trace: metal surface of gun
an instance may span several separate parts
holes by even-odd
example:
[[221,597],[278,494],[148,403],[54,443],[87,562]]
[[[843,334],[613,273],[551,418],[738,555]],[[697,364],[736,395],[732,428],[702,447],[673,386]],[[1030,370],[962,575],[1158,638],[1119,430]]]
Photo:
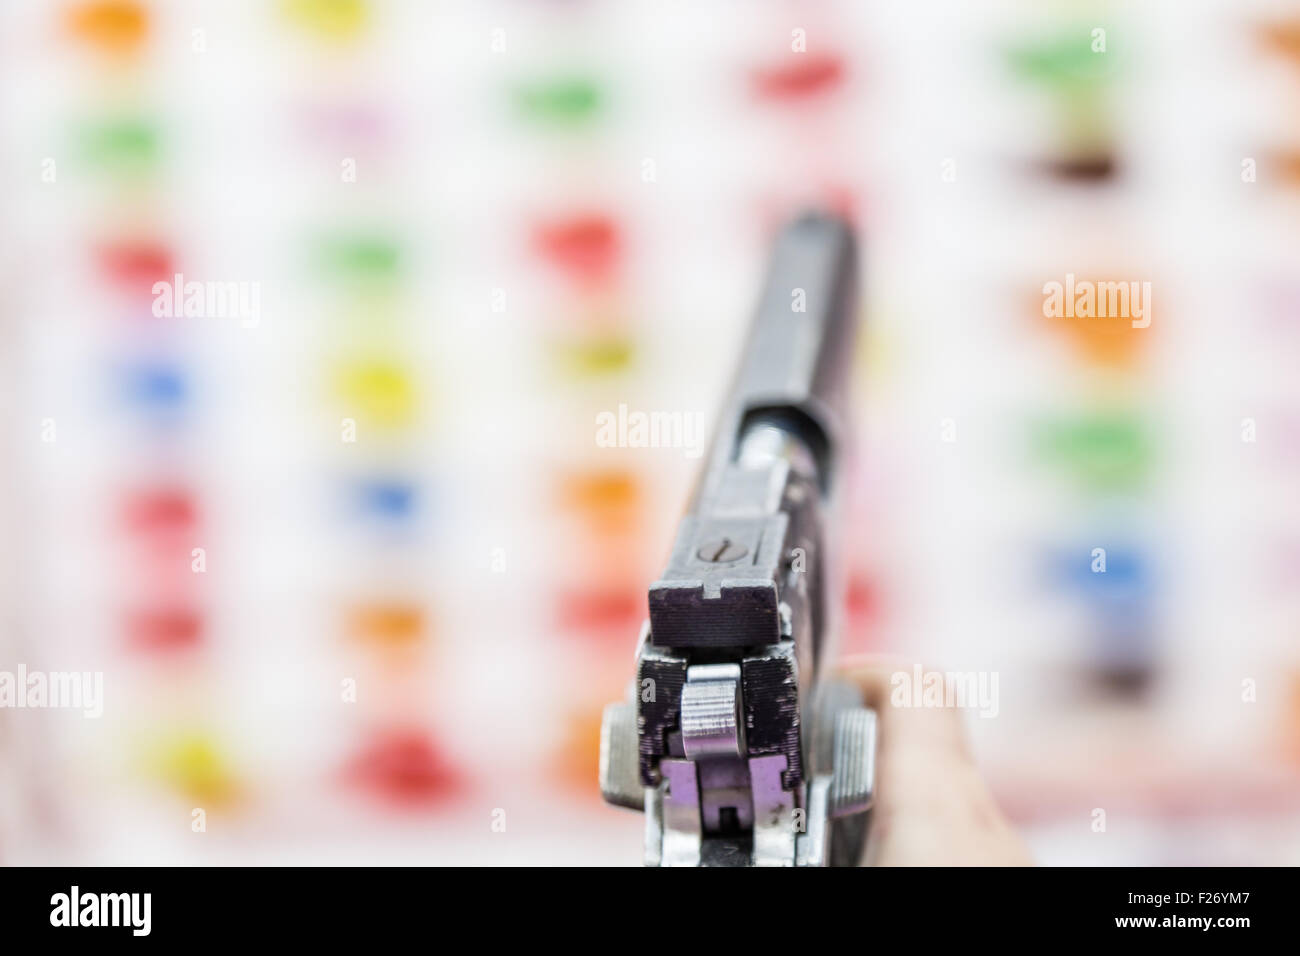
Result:
[[600,786],[608,803],[645,810],[647,865],[819,865],[856,863],[861,853],[874,778],[875,713],[863,707],[857,688],[821,679],[833,661],[833,627],[840,594],[827,570],[834,536],[841,532],[834,519],[857,309],[856,244],[850,227],[837,219],[810,213],[788,224],[777,237],[759,306],[693,500],[679,527],[667,569],[649,588],[649,618],[642,631],[630,700],[607,707],[601,733]]

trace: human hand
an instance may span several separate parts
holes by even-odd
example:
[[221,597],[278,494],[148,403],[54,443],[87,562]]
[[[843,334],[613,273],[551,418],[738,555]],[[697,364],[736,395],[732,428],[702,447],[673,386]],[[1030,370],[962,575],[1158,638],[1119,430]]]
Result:
[[1025,866],[1033,863],[1024,844],[1002,815],[971,756],[960,710],[955,707],[898,707],[891,705],[891,674],[912,671],[912,662],[899,658],[874,656],[849,659],[841,670],[862,689],[867,705],[876,710],[878,723],[876,790],[864,864],[887,866]]

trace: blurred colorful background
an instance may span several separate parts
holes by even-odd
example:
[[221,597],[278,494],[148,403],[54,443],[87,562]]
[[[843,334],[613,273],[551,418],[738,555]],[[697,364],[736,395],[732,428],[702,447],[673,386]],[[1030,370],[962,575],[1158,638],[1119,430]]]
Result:
[[[850,215],[864,238],[856,459],[850,477],[843,649],[903,654],[942,669],[998,674],[997,716],[969,720],[978,757],[1000,801],[1044,864],[1300,863],[1300,254],[1300,4],[1263,2],[591,2],[546,0],[14,0],[0,7],[0,394],[3,410],[0,667],[103,672],[104,713],[0,708],[0,861],[8,863],[640,863],[642,818],[603,806],[595,785],[599,711],[629,680],[647,585],[660,572],[699,461],[692,447],[609,447],[597,441],[597,417],[625,408],[711,422],[758,293],[768,239],[784,217],[811,203]],[[1043,285],[1066,277],[1151,283],[1151,324],[1043,318]],[[179,304],[187,282],[231,294]]]

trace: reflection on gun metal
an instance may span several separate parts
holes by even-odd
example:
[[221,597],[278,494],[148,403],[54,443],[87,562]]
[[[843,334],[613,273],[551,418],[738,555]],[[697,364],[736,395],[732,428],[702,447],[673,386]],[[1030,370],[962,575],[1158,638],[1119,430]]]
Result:
[[840,600],[827,567],[835,533],[848,372],[857,315],[856,247],[849,226],[836,219],[809,213],[780,231],[745,351],[693,501],[679,528],[666,571],[649,588],[649,619],[642,631],[630,701],[606,708],[601,738],[601,788],[608,802],[645,811],[647,865],[822,865],[858,861],[874,784],[875,717],[852,686],[824,679],[834,655],[832,603]]

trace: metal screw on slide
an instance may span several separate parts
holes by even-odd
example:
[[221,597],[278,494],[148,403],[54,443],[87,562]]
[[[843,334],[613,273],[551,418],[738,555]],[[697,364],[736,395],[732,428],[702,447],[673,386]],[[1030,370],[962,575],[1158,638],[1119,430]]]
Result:
[[727,538],[713,540],[701,546],[697,551],[697,557],[701,560],[713,563],[726,563],[738,560],[746,556],[748,549],[744,546],[732,541]]

